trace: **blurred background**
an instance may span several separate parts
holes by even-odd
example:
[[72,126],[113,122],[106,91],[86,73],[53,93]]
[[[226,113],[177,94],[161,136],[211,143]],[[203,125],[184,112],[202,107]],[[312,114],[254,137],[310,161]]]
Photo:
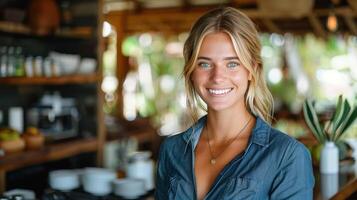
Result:
[[[182,72],[184,64],[182,50],[190,28],[196,19],[208,10],[222,6],[231,6],[239,9],[252,19],[260,33],[264,71],[268,85],[274,97],[274,117],[273,126],[298,139],[310,149],[316,166],[318,162],[320,146],[305,123],[302,107],[306,98],[314,100],[317,113],[322,120],[330,118],[335,109],[338,96],[342,95],[354,106],[357,102],[357,1],[347,0],[187,0],[0,0],[0,128],[0,141],[17,141],[15,146],[0,145],[0,193],[15,188],[26,188],[34,190],[37,196],[42,196],[51,186],[49,172],[60,169],[75,169],[87,167],[103,167],[115,171],[118,177],[141,176],[151,183],[154,173],[147,168],[149,175],[138,175],[128,169],[134,169],[138,160],[155,162],[161,141],[168,135],[179,133],[191,125],[187,111]],[[357,123],[355,121],[344,135],[339,145],[341,161],[353,163],[357,156]],[[25,135],[38,135],[43,136],[42,142],[37,142],[33,147]],[[24,139],[21,145],[18,138]],[[35,185],[33,179],[39,179]]]
[[[182,53],[183,45],[193,21],[204,12],[217,6],[228,5],[236,7],[243,11],[255,22],[260,33],[260,38],[262,45],[261,53],[267,82],[274,97],[275,120],[273,125],[296,137],[302,137],[310,135],[304,125],[302,111],[303,102],[307,97],[316,100],[317,111],[322,115],[333,112],[338,96],[342,94],[352,103],[356,102],[357,72],[355,66],[357,62],[355,13],[353,1],[276,1],[239,0],[235,1],[173,1],[165,2],[157,0],[155,1],[106,1],[104,8],[104,30],[106,45],[103,58],[104,80],[102,84],[102,88],[106,95],[104,109],[105,115],[132,121],[143,119],[149,119],[149,123],[158,131],[159,135],[166,135],[182,131],[187,125],[187,120],[183,79],[181,75],[183,67],[183,58]],[[355,139],[357,131],[355,126],[350,128],[346,137]]]

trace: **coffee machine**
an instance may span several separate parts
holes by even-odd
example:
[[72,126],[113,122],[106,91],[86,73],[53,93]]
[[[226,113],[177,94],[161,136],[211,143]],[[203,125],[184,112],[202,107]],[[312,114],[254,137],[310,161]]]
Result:
[[55,140],[68,138],[75,137],[79,135],[78,131],[79,123],[79,113],[76,104],[75,99],[71,98],[62,98],[58,91],[53,94],[47,94],[43,95],[39,102],[35,104],[35,106],[31,108],[27,111],[27,125],[36,127],[44,134],[46,138]]

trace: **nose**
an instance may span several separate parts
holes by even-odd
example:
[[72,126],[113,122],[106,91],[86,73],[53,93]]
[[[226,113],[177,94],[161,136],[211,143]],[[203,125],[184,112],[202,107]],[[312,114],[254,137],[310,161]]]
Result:
[[212,67],[211,76],[211,80],[215,82],[219,82],[223,80],[225,78],[226,74],[225,68],[217,64],[218,65],[214,65],[213,69]]

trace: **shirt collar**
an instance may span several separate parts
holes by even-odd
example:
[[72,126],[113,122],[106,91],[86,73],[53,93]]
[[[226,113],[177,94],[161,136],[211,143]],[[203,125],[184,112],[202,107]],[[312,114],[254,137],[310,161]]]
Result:
[[[259,145],[264,146],[268,145],[271,128],[272,127],[259,117],[256,117],[256,123],[253,129],[252,137],[251,138],[251,142]],[[205,124],[207,119],[207,115],[206,115],[202,117],[201,117],[195,124],[184,133],[183,134],[183,138],[186,142],[187,143],[191,141],[193,149],[197,145],[200,135]]]
[[269,140],[271,128],[271,126],[264,121],[264,120],[259,117],[257,117],[255,126],[253,130],[252,137],[252,142],[259,145],[264,146],[268,145],[269,144]]

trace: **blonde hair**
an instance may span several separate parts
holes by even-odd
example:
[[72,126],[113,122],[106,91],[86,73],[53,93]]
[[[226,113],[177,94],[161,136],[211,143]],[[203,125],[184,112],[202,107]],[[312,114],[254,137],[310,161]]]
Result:
[[234,8],[230,7],[224,7],[212,10],[202,16],[195,22],[185,43],[183,52],[185,63],[183,74],[185,78],[185,83],[187,98],[187,106],[194,122],[198,121],[198,110],[197,106],[202,107],[200,103],[200,99],[194,88],[191,76],[196,66],[195,65],[200,47],[203,39],[207,34],[221,32],[227,33],[230,37],[241,64],[248,70],[251,78],[249,82],[248,88],[245,94],[245,98],[246,106],[253,115],[258,116],[270,124],[272,120],[272,114],[273,98],[266,84],[263,72],[262,61],[260,54],[261,48],[259,36],[254,24],[245,14]]

